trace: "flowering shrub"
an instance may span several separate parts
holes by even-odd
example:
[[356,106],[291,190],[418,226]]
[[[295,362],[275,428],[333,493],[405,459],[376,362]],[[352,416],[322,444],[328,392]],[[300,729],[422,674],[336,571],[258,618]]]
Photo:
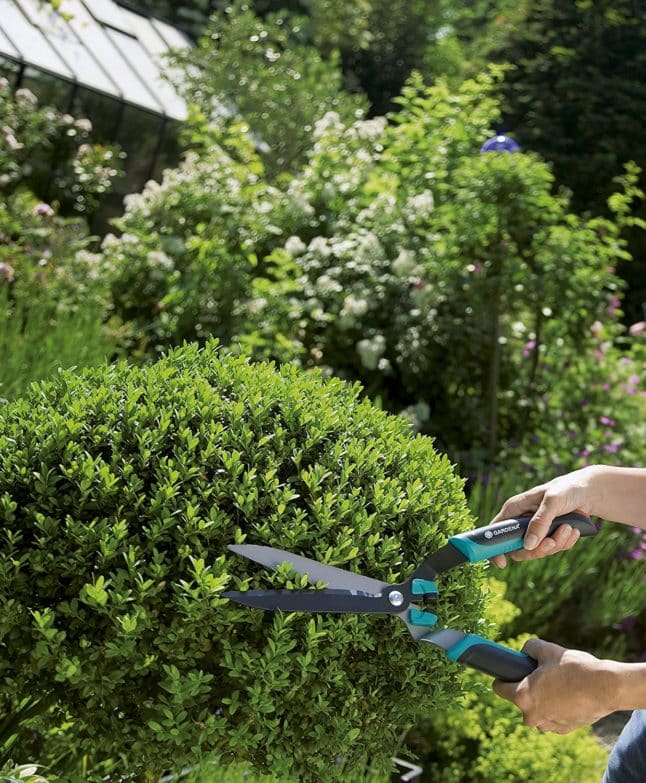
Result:
[[39,106],[36,96],[29,89],[19,89],[13,95],[6,79],[0,76],[0,195],[7,196],[22,187],[33,191],[42,197],[46,192],[52,201],[58,201],[65,211],[72,210],[84,214],[90,213],[96,208],[101,197],[109,191],[113,179],[120,173],[119,154],[116,148],[90,144],[92,123],[86,118],[76,119],[52,108]]
[[[280,314],[278,333],[292,335],[295,357],[305,366],[319,365],[361,384],[391,410],[404,411],[417,427],[436,436],[440,445],[462,461],[491,460],[510,442],[521,440],[539,425],[542,398],[555,382],[554,369],[594,348],[593,324],[609,318],[605,310],[622,287],[613,270],[617,259],[625,255],[618,224],[571,215],[566,195],[552,195],[554,183],[548,167],[531,155],[477,155],[477,150],[498,110],[489,95],[494,77],[464,84],[456,97],[441,85],[428,89],[414,79],[401,100],[402,110],[390,128],[377,119],[348,126],[329,114],[314,128],[315,142],[307,166],[290,183],[285,196],[295,204],[286,214],[303,217],[284,229],[293,233],[282,249],[295,262],[297,275],[291,289],[282,281],[274,296],[264,281],[251,313],[251,336],[240,340],[244,348],[272,356],[271,329]],[[563,415],[579,403],[560,396]],[[628,201],[635,182],[628,175],[625,183]]]
[[[296,175],[269,184],[243,125],[219,136],[208,152],[191,153],[177,174],[169,172],[161,186],[149,185],[142,196],[132,197],[120,226],[126,236],[104,242],[104,263],[114,271],[115,311],[131,325],[132,342],[149,349],[215,334],[249,356],[294,362],[359,382],[390,411],[403,412],[418,430],[433,434],[441,447],[467,466],[490,461],[537,431],[543,414],[543,400],[558,382],[558,372],[595,349],[594,324],[618,334],[608,308],[622,291],[614,267],[627,254],[618,234],[631,200],[638,195],[634,171],[628,171],[612,205],[618,221],[582,218],[569,213],[567,194],[553,194],[554,181],[548,167],[532,155],[477,154],[500,112],[491,94],[500,72],[494,71],[451,92],[441,83],[429,88],[413,77],[400,101],[401,109],[388,127],[383,118],[346,122],[331,112],[315,123],[305,165]],[[562,416],[579,415],[579,400],[562,394],[559,401]],[[592,384],[590,363],[577,380],[580,386]]]
[[118,238],[108,233],[103,242],[101,262],[102,274],[111,285],[115,312],[126,325],[126,341],[132,350],[142,350],[154,353],[185,340],[203,340],[214,334],[227,343],[236,331],[236,306],[248,298],[249,281],[253,274],[266,273],[272,262],[266,257],[280,231],[276,224],[276,206],[280,204],[280,193],[262,179],[263,168],[245,132],[234,126],[207,154],[188,153],[178,170],[166,170],[161,184],[150,180],[142,193],[126,196],[124,216],[115,221],[122,234]]

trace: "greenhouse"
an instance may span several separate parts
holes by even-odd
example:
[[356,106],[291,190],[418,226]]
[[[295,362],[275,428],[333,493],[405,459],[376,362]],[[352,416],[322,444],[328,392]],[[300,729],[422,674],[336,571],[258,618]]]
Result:
[[15,89],[28,88],[43,102],[76,116],[84,116],[92,121],[95,139],[117,144],[127,153],[126,178],[120,182],[115,198],[139,188],[150,178],[159,178],[163,168],[177,162],[177,126],[186,116],[186,104],[164,77],[166,55],[173,49],[189,48],[190,42],[182,32],[161,20],[108,0],[64,0],[57,9],[34,0],[0,0],[0,74],[7,78]]

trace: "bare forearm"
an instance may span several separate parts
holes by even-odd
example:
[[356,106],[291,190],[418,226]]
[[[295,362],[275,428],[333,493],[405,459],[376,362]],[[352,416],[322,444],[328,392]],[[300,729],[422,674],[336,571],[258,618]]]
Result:
[[646,530],[646,469],[640,468],[624,468],[600,465],[588,468],[590,478],[591,500],[591,514],[607,520],[636,526]]

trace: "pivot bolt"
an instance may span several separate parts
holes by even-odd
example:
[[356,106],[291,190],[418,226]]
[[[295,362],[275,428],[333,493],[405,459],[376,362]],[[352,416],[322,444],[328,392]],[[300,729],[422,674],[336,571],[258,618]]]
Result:
[[388,599],[391,604],[395,607],[399,607],[403,605],[405,601],[404,595],[400,591],[394,590],[388,594]]

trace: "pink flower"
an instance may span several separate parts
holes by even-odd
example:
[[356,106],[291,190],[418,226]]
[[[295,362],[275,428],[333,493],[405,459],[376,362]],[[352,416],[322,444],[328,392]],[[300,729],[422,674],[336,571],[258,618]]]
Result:
[[54,210],[47,204],[41,201],[33,210],[33,214],[37,216],[46,217],[52,217],[54,214]]
[[620,300],[617,296],[613,296],[610,300],[608,307],[608,314],[610,317],[614,317],[621,304]]
[[532,339],[527,341],[523,349],[523,355],[525,358],[529,357],[531,353],[535,350],[536,346],[536,340]]
[[632,324],[629,328],[629,334],[632,336],[636,336],[645,332],[646,332],[646,321],[642,321]]
[[607,426],[613,426],[617,425],[615,420],[605,416],[601,416],[599,420],[600,423]]
[[603,446],[603,450],[607,453],[613,454],[618,452],[619,450],[619,444],[607,444]]
[[607,392],[610,391],[611,387],[609,383],[604,383],[602,386],[602,390]]

